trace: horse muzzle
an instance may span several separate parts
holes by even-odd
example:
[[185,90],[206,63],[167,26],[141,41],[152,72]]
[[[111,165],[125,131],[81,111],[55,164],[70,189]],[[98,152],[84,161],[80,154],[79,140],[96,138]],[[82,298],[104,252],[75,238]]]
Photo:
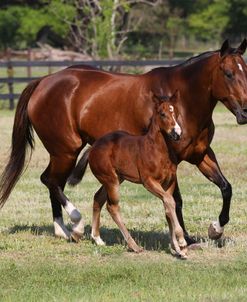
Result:
[[180,140],[181,136],[181,134],[179,134],[174,130],[176,129],[172,129],[172,131],[168,134],[169,138],[175,141],[176,141]]
[[247,124],[247,108],[243,109],[239,109],[236,111],[236,115],[237,123],[241,125],[246,124]]

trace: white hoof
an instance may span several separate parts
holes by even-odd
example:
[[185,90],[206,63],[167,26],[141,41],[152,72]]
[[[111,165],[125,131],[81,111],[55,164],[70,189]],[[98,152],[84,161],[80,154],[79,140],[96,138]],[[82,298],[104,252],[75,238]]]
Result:
[[73,232],[74,232],[81,236],[82,237],[84,233],[84,222],[82,218],[79,220],[80,221],[72,225],[72,228]]
[[100,246],[104,246],[105,244],[105,243],[101,238],[100,236],[95,236],[92,234],[91,233],[91,237],[93,241],[94,241],[96,245]]
[[71,236],[71,235],[67,228],[65,227],[62,217],[58,217],[60,218],[55,218],[54,221],[54,232],[56,237],[65,238],[63,239],[69,240]]
[[208,234],[210,239],[215,239],[213,240],[219,239],[222,235],[224,231],[224,227],[221,227],[219,221],[213,221],[210,225],[208,230]]

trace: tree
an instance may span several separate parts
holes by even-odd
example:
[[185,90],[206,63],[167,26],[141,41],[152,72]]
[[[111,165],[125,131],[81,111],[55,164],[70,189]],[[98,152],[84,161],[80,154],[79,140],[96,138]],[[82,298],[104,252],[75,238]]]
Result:
[[230,20],[228,13],[230,6],[229,1],[225,0],[214,0],[208,5],[206,5],[201,9],[194,13],[189,16],[188,20],[191,31],[196,37],[197,39],[201,40],[208,41],[212,40],[219,41]]

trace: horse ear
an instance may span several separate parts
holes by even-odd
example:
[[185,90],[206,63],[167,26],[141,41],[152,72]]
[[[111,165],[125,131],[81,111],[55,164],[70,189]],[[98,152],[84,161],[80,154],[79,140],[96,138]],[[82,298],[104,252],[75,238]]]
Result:
[[246,38],[245,38],[237,49],[237,52],[241,55],[243,55],[245,53],[247,46],[247,42]]
[[172,96],[171,95],[170,99],[172,102],[176,102],[178,99],[180,95],[180,93],[178,89],[176,89]]
[[159,104],[160,106],[162,102],[163,102],[160,97],[161,96],[159,96],[155,94],[153,94],[153,103],[154,103],[156,108],[158,108]]
[[224,41],[221,47],[220,51],[220,55],[221,57],[228,53],[228,52],[230,48],[229,42],[228,39]]

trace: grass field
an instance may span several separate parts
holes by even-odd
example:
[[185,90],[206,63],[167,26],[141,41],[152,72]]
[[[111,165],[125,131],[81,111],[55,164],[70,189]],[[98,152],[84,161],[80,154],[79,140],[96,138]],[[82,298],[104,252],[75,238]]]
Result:
[[[121,210],[127,226],[131,231],[134,237],[145,249],[143,253],[137,255],[127,251],[121,235],[105,208],[102,212],[102,237],[107,243],[107,247],[98,247],[92,244],[89,237],[91,225],[92,197],[99,185],[89,171],[81,184],[74,188],[66,187],[66,194],[77,205],[85,219],[85,239],[78,244],[68,243],[53,236],[52,218],[48,192],[39,180],[39,176],[46,167],[48,160],[48,155],[36,137],[36,148],[28,167],[0,214],[0,301],[166,301],[247,301],[247,259],[246,255],[247,241],[247,126],[238,126],[234,117],[221,106],[217,106],[214,116],[216,127],[216,134],[212,145],[222,169],[233,187],[233,194],[230,223],[225,229],[225,237],[217,243],[207,240],[207,230],[209,223],[217,217],[221,209],[222,201],[218,188],[209,182],[191,165],[183,163],[179,166],[178,173],[181,190],[184,200],[184,215],[188,231],[202,240],[202,250],[190,251],[188,261],[177,260],[169,254],[167,228],[161,202],[144,190],[141,186],[125,183],[121,187]],[[10,144],[13,119],[13,113],[1,110],[0,115],[0,170],[6,163]]]

